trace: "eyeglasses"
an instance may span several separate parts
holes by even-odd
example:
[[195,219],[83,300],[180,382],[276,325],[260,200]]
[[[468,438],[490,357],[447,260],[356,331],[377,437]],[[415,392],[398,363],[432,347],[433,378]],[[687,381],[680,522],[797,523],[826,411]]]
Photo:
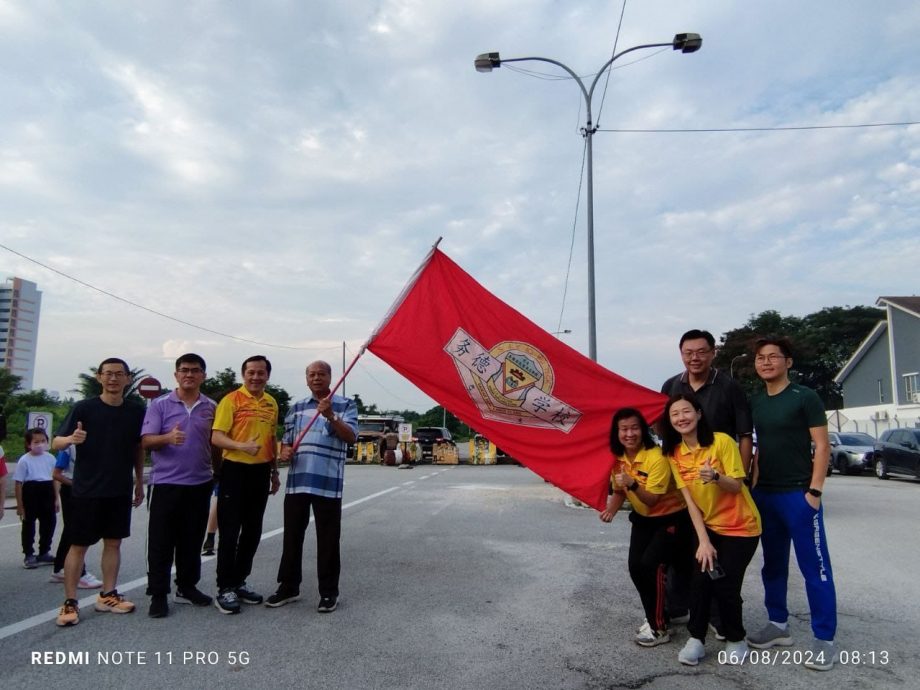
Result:
[[103,371],[98,373],[101,378],[115,378],[117,379],[124,378],[127,374],[123,371]]
[[177,369],[177,373],[181,375],[195,375],[203,373],[204,370],[198,367],[191,368],[187,367],[184,367]]
[[772,353],[765,355],[757,355],[755,358],[755,363],[762,364],[767,362],[772,363],[787,359],[787,357],[780,353]]
[[706,349],[690,350],[681,350],[682,357],[686,359],[690,359],[694,357],[703,357],[709,354],[713,351],[711,348],[704,348]]

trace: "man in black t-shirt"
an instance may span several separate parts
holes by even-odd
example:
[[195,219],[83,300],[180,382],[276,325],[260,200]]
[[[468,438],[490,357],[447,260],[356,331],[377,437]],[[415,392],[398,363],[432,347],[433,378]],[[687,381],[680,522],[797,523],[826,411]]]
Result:
[[59,626],[76,625],[79,621],[79,609],[76,597],[76,589],[88,547],[102,539],[103,543],[102,563],[103,587],[95,602],[95,611],[130,614],[135,606],[116,591],[116,583],[120,562],[120,546],[122,539],[130,535],[131,509],[143,502],[143,469],[144,455],[141,445],[141,430],[144,414],[143,406],[124,399],[124,392],[131,380],[128,364],[119,358],[108,358],[99,365],[96,376],[104,391],[100,396],[78,402],[64,421],[52,443],[53,450],[62,450],[73,444],[76,448],[71,499],[72,511],[72,543],[65,562],[65,601],[56,620]]

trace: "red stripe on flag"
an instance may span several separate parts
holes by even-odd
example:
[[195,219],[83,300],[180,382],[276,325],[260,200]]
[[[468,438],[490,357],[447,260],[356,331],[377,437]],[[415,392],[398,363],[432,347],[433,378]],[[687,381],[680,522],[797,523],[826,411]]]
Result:
[[612,413],[623,406],[637,407],[650,422],[662,413],[666,397],[607,370],[549,334],[486,290],[441,251],[436,250],[392,315],[366,347],[460,419],[542,477],[600,511],[605,508],[613,458],[608,447]]

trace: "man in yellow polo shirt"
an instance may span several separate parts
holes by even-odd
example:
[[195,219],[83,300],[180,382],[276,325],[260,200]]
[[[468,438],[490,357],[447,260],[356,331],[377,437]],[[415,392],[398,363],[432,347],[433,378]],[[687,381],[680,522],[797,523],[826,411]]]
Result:
[[217,595],[214,605],[224,614],[240,613],[240,603],[261,604],[264,598],[250,589],[246,583],[261,536],[263,516],[269,493],[275,494],[281,486],[277,469],[275,433],[278,420],[278,405],[272,396],[264,391],[271,372],[271,363],[262,355],[247,358],[242,365],[243,386],[223,397],[216,409],[211,438],[212,444],[223,450],[217,506],[219,538],[217,562]]

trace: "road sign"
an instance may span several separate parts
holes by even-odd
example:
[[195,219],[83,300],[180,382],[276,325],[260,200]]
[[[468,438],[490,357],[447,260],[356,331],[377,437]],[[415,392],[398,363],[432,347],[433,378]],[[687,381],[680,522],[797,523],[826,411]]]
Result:
[[149,400],[157,397],[161,394],[162,390],[160,382],[155,378],[149,375],[140,381],[137,388],[139,395]]
[[39,411],[31,411],[27,413],[27,429],[38,428],[44,430],[50,437],[53,423],[53,416],[51,413]]

